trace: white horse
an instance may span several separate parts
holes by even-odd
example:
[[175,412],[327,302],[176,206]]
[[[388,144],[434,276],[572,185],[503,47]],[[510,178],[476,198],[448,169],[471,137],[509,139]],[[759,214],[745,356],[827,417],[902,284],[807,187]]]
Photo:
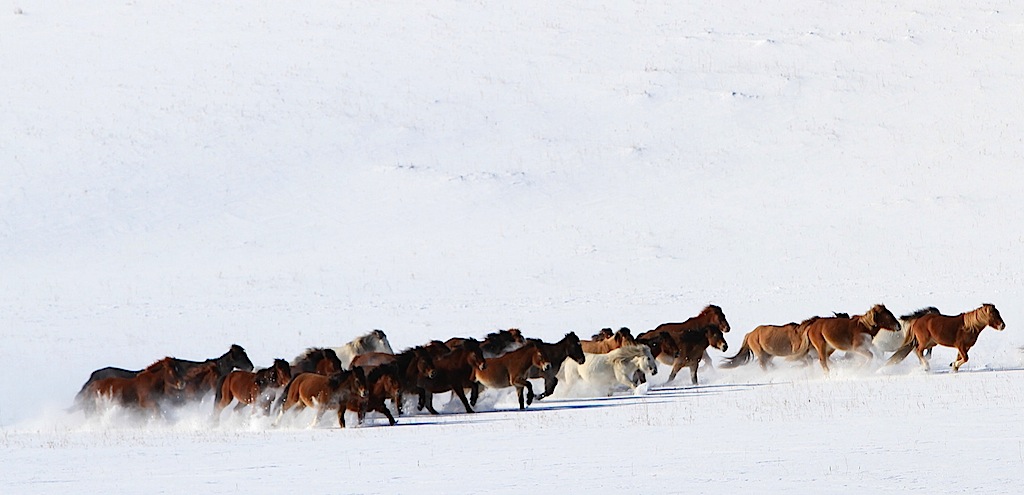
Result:
[[369,352],[378,352],[394,354],[391,346],[385,334],[382,330],[376,329],[369,333],[361,336],[342,346],[332,348],[336,353],[344,369],[349,369],[352,361],[357,355]]
[[582,365],[572,360],[566,360],[563,365],[562,370],[567,387],[574,387],[574,383],[581,382],[594,388],[597,393],[610,395],[621,385],[626,387],[635,392],[639,384],[637,371],[653,375],[657,373],[657,363],[648,346],[644,345],[627,345],[614,350],[606,354],[585,354],[585,361]]

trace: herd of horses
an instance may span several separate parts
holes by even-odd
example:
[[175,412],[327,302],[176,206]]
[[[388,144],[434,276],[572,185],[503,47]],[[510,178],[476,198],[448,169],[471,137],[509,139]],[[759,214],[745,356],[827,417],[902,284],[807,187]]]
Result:
[[[166,357],[139,371],[110,367],[94,371],[77,394],[74,407],[91,413],[111,404],[162,415],[165,407],[199,401],[213,395],[213,421],[219,421],[225,408],[235,402],[234,412],[248,407],[265,415],[276,415],[275,426],[288,411],[314,407],[313,427],[327,411],[336,410],[340,427],[345,427],[345,412],[353,411],[362,423],[367,412],[377,411],[395,425],[395,414],[404,415],[405,397],[415,397],[417,408],[436,415],[433,394],[451,392],[471,414],[483,389],[515,388],[520,410],[553,394],[561,379],[570,388],[584,383],[597,393],[611,395],[619,390],[635,391],[658,371],[658,362],[671,368],[667,382],[672,382],[683,368],[689,368],[691,384],[698,384],[697,370],[702,363],[711,364],[708,349],[729,350],[724,335],[731,329],[721,308],[711,304],[695,316],[680,323],[665,323],[634,337],[628,328],[602,330],[585,341],[571,331],[555,344],[523,336],[519,329],[498,330],[482,338],[452,338],[446,341],[436,340],[395,353],[383,331],[375,330],[340,347],[311,347],[290,362],[276,358],[271,366],[257,371],[242,347],[234,344],[223,355],[200,362]],[[886,364],[899,363],[913,351],[927,370],[930,351],[936,345],[956,348],[959,354],[951,365],[954,373],[968,361],[968,352],[984,328],[1005,329],[1000,313],[991,303],[955,316],[944,315],[932,306],[898,318],[880,303],[859,316],[841,313],[780,325],[760,325],[746,335],[738,353],[721,361],[722,368],[734,368],[755,360],[767,370],[775,356],[807,364],[815,357],[827,374],[831,355],[838,350],[871,363],[877,352],[893,352]],[[532,379],[544,380],[544,391],[535,394]]]

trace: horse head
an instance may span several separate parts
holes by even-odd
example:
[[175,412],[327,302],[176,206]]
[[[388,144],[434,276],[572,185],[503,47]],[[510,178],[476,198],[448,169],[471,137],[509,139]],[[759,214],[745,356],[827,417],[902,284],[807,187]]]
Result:
[[362,367],[356,367],[348,373],[354,375],[355,381],[353,391],[360,397],[365,399],[368,395],[368,391],[367,378]]
[[567,356],[575,361],[579,364],[585,364],[585,356],[579,337],[573,332],[569,332],[563,339],[568,344]]
[[895,316],[882,304],[876,304],[864,317],[869,326],[878,329],[883,329],[896,332],[901,331],[901,325]]
[[486,369],[486,360],[479,342],[473,338],[469,338],[464,341],[463,347],[467,352],[467,363],[471,365],[474,368],[481,370]]
[[642,349],[642,354],[639,356],[641,360],[641,364],[640,368],[651,374],[652,376],[657,374],[658,372],[657,362],[650,350],[647,346],[640,346]]
[[715,326],[707,326],[706,331],[709,344],[717,349],[724,352],[728,350],[728,345],[721,330]]
[[519,345],[525,344],[525,340],[519,328],[511,328],[507,330],[507,333],[512,342],[516,344],[521,344]]
[[245,350],[239,345],[233,343],[227,354],[229,355],[229,363],[234,367],[246,371],[252,371],[254,367]]
[[532,349],[532,366],[536,367],[542,370],[542,371],[546,371],[550,369],[552,365],[550,361],[546,358],[540,348],[533,344]]
[[417,375],[431,379],[436,378],[436,370],[429,352],[421,347],[416,349],[414,357]]
[[614,337],[614,331],[610,328],[603,328],[596,334],[591,337],[591,340],[598,341],[603,340]]
[[1005,329],[1005,324],[997,308],[992,304],[986,303],[979,308],[981,320],[987,325],[998,331]]
[[273,384],[278,387],[285,386],[291,379],[291,368],[288,362],[283,359],[275,359],[273,366],[275,376]]
[[187,373],[181,363],[173,359],[167,359],[163,370],[163,376],[166,387],[173,390],[179,391],[184,389],[187,385],[186,374]]
[[701,315],[704,315],[709,323],[716,325],[720,331],[727,334],[730,330],[730,326],[722,310],[719,306],[711,304],[702,310]]
[[620,347],[628,345],[635,345],[636,341],[632,335],[630,329],[626,327],[622,327],[614,334],[614,338],[617,343]]

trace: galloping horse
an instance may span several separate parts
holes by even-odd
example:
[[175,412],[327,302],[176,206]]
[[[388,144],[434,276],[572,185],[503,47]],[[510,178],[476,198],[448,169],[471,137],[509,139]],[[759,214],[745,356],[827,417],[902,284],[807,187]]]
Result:
[[[500,330],[488,334],[479,344],[485,358],[489,358],[496,357],[521,347],[526,343],[520,330],[515,328],[505,330]],[[456,337],[450,339],[444,343],[448,348],[453,349],[461,346],[469,339]]]
[[934,307],[924,309],[902,318],[908,327],[908,340],[890,359],[886,364],[894,364],[901,361],[913,350],[926,370],[931,369],[925,355],[926,351],[937,345],[955,348],[958,352],[957,358],[951,365],[955,373],[968,360],[968,351],[976,343],[981,331],[988,326],[1000,331],[1006,327],[998,310],[994,305],[986,303],[974,310],[954,316],[943,315]]
[[761,368],[766,370],[773,357],[788,357],[795,360],[807,356],[810,344],[806,332],[806,327],[801,330],[800,323],[792,322],[784,325],[760,325],[744,337],[742,346],[736,355],[725,359],[721,365],[724,368],[734,368],[750,361],[751,357],[756,357]]
[[255,372],[236,370],[230,373],[222,379],[216,389],[214,408],[214,418],[218,418],[223,410],[234,400],[239,401],[233,410],[237,411],[259,401],[260,410],[269,415],[270,407],[275,398],[275,394],[271,390],[286,386],[291,379],[290,366],[286,360],[276,358],[272,366]]
[[167,357],[154,363],[130,377],[113,377],[103,378],[86,384],[84,392],[80,392],[82,400],[90,396],[95,399],[92,403],[86,402],[80,404],[90,410],[94,410],[97,402],[101,399],[107,399],[122,406],[153,410],[159,412],[158,400],[173,390],[179,390],[184,387],[183,373],[182,366],[174,358]]
[[358,355],[369,352],[382,352],[390,354],[394,353],[385,333],[382,330],[376,329],[351,341],[343,346],[332,348],[338,357],[343,369],[349,369],[353,358]]
[[605,338],[600,340],[581,340],[580,343],[584,352],[588,354],[605,354],[621,347],[629,345],[636,345],[636,342],[629,328],[622,327],[609,338]]
[[563,363],[568,357],[580,364],[585,364],[585,356],[579,339],[575,332],[569,332],[560,341],[554,344],[545,343],[538,339],[526,339],[538,347],[551,365],[546,371],[536,367],[531,368],[529,378],[544,378],[545,390],[537,396],[535,400],[541,400],[554,392],[558,382],[557,375]]
[[327,409],[338,409],[339,427],[345,428],[344,414],[348,402],[354,395],[364,399],[367,395],[366,375],[361,367],[350,370],[342,370],[327,376],[314,373],[302,373],[292,379],[286,387],[284,392],[285,398],[279,415],[274,424],[277,424],[286,411],[295,406],[301,408],[317,406],[316,414],[310,428],[315,427]]
[[[543,353],[535,344],[529,343],[527,345],[506,353],[500,356],[488,359],[486,368],[475,371],[475,381],[489,388],[497,388],[515,387],[521,411],[527,405],[532,404],[535,395],[529,377],[531,368],[535,367],[543,371],[549,370],[552,366]],[[474,387],[471,402],[475,404],[479,391],[479,387]],[[525,387],[528,393],[524,404],[523,388]]]
[[[723,334],[717,325],[712,324],[681,333],[676,340],[679,347],[679,354],[672,362],[672,369],[666,383],[673,381],[679,370],[689,365],[692,384],[697,385],[697,369],[701,360],[706,356],[708,347],[714,347],[722,351],[727,351],[728,347]],[[662,362],[668,361],[667,356]]]
[[475,384],[473,378],[476,371],[486,369],[487,364],[481,348],[479,342],[474,339],[465,339],[462,345],[443,354],[439,346],[426,346],[435,350],[427,352],[439,352],[431,356],[435,371],[434,378],[427,380],[418,387],[419,397],[418,410],[426,407],[431,414],[440,414],[433,408],[433,393],[452,391],[462,402],[468,414],[474,412],[468,399],[465,394],[465,390],[474,388]]
[[342,363],[337,354],[332,348],[308,348],[291,362],[291,374],[293,377],[303,373],[314,373],[324,375],[329,375],[339,371],[343,370]]
[[402,397],[401,393],[418,394],[420,389],[429,387],[432,381],[436,376],[436,372],[431,355],[424,346],[418,346],[406,350],[398,354],[374,353],[368,353],[357,356],[352,362],[352,367],[360,367],[369,368],[387,365],[394,365],[397,369],[400,388],[396,409],[399,414],[403,413]]
[[797,332],[805,332],[811,344],[817,352],[820,364],[825,372],[829,372],[828,358],[836,350],[851,351],[867,358],[867,363],[875,357],[871,351],[871,339],[882,329],[893,331],[900,331],[900,325],[896,318],[884,305],[876,304],[864,315],[825,317],[813,317],[801,323]]
[[[237,344],[233,344],[226,353],[217,358],[209,359],[205,361],[192,361],[174,358],[168,358],[176,364],[184,375],[188,373],[194,368],[214,361],[222,369],[230,369],[235,368],[251,372],[253,366],[244,349]],[[115,377],[120,378],[132,378],[143,370],[129,370],[113,367],[106,367],[93,372],[76,396],[76,402],[85,395],[86,390],[91,383],[102,379]]]
[[651,332],[646,332],[636,338],[636,342],[640,344],[647,345],[650,349],[653,356],[660,361],[670,365],[680,354],[680,347],[672,335],[667,332],[662,331],[656,335],[652,335]]
[[[719,306],[711,304],[703,308],[699,314],[684,321],[679,323],[664,323],[659,325],[653,330],[642,333],[638,336],[643,338],[658,334],[663,331],[668,333],[678,341],[680,337],[684,332],[700,328],[707,325],[715,325],[723,333],[728,333],[730,330],[730,326],[722,310]],[[710,356],[706,352],[702,358],[703,362],[712,367]]]
[[627,386],[631,391],[636,391],[638,385],[637,372],[657,374],[657,364],[648,347],[644,345],[637,344],[624,346],[604,354],[590,354],[586,355],[585,363],[581,364],[568,360],[564,364],[562,368],[563,378],[571,389],[577,381],[585,382],[610,396],[618,385]]
[[389,399],[396,405],[396,409],[400,412],[401,394],[400,374],[397,363],[376,366],[371,368],[362,368],[366,376],[367,388],[367,394],[365,398],[350,397],[346,404],[347,410],[357,412],[360,424],[362,423],[368,410],[376,411],[385,415],[392,426],[396,424],[396,420],[386,405],[384,400]]

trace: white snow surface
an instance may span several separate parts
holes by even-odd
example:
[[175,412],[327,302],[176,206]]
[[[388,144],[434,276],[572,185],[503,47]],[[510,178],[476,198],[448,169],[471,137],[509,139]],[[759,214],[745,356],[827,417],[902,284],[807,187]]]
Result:
[[[77,493],[308,492],[319,493],[1019,493],[1024,479],[1024,333],[1024,267],[1024,4],[1009,1],[941,2],[706,1],[324,2],[10,0],[0,10],[0,493]],[[603,327],[629,326],[635,333],[695,315],[709,302],[722,306],[732,326],[729,356],[753,327],[884,304],[898,316],[932,304],[952,315],[988,302],[999,306],[1008,329],[984,331],[960,374],[948,370],[956,351],[939,347],[926,374],[913,359],[881,370],[839,362],[829,378],[816,366],[703,370],[699,387],[655,376],[646,394],[591,398],[566,390],[521,412],[509,392],[488,391],[472,416],[442,397],[444,415],[403,415],[395,428],[379,417],[342,431],[331,420],[309,430],[307,414],[273,428],[266,419],[236,414],[211,427],[208,402],[173,412],[168,419],[141,419],[115,409],[92,418],[64,411],[91,371],[106,366],[140,368],[166,355],[203,360],[241,343],[258,367],[381,328],[396,348],[512,327],[553,342],[572,329],[585,338]]]

